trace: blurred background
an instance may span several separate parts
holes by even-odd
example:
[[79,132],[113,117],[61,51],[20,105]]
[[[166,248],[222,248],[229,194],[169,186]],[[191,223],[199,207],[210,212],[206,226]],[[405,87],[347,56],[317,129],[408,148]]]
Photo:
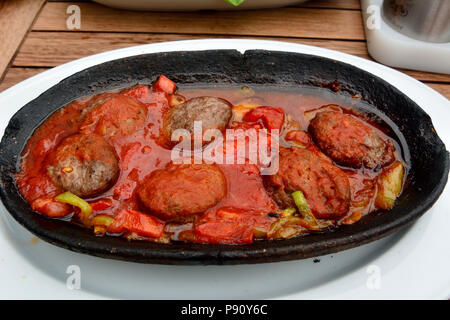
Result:
[[[306,1],[284,0],[245,0],[238,6],[233,5],[234,0],[104,0],[89,1],[0,0],[0,92],[25,79],[48,69],[72,60],[93,54],[124,47],[166,41],[207,38],[243,38],[277,40],[317,46],[336,50],[387,64],[421,81],[445,96],[450,98],[450,17],[450,0],[432,0],[426,1],[404,0],[340,0],[314,0]],[[104,4],[115,7],[132,8],[133,11],[109,7]]]

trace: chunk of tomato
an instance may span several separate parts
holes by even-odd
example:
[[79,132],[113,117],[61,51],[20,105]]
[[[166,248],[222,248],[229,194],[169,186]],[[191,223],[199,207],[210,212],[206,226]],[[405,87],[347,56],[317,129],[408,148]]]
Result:
[[284,111],[282,108],[278,108],[262,106],[251,110],[244,115],[243,121],[248,122],[253,122],[262,121],[264,125],[267,129],[272,130],[276,129],[281,130],[284,122]]
[[154,83],[152,87],[153,91],[158,92],[164,92],[168,94],[172,94],[176,91],[176,87],[175,83],[163,75],[160,75],[156,82]]
[[221,243],[232,244],[249,244],[253,242],[253,227],[243,224],[242,224],[237,221],[231,221],[212,221],[203,223],[198,226],[195,231],[195,235],[199,242],[215,243],[217,244]]
[[51,198],[39,198],[34,200],[31,205],[32,209],[49,217],[53,218],[57,218],[67,216],[73,212],[73,208],[69,205],[65,203],[58,202]]
[[146,237],[158,238],[162,236],[164,231],[164,223],[158,219],[149,215],[133,210],[127,209],[121,211],[117,216],[112,224],[108,228],[108,232],[117,234],[122,233],[126,231],[135,233],[138,235]]
[[304,147],[306,147],[310,145],[311,144],[311,140],[310,136],[306,132],[299,130],[295,130],[288,132],[286,135],[285,140],[290,141],[292,141]]
[[106,209],[111,207],[113,205],[113,201],[110,199],[106,198],[102,198],[88,204],[92,205],[91,206],[93,211],[102,211]]

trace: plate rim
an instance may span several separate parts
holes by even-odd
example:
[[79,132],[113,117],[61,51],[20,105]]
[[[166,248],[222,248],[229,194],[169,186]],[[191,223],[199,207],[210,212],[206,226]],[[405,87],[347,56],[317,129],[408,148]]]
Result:
[[[277,51],[273,46],[282,46],[282,51],[312,54],[327,57],[342,61],[372,73],[378,76],[385,75],[390,78],[389,83],[403,92],[408,91],[408,96],[421,107],[426,105],[425,100],[413,91],[406,88],[407,85],[419,87],[419,92],[427,98],[431,97],[435,103],[450,107],[449,101],[438,92],[415,79],[396,70],[365,59],[329,49],[300,44],[294,44],[280,41],[244,39],[206,39],[202,40],[185,40],[143,45],[119,49],[82,58],[69,62],[34,76],[0,93],[0,102],[15,99],[11,101],[25,101],[16,106],[16,110],[35,98],[34,93],[28,93],[23,89],[36,87],[39,92],[43,92],[64,78],[87,67],[80,68],[80,62],[87,62],[88,66],[107,61],[127,56],[137,55],[143,53],[159,52],[161,47],[166,51],[174,51],[178,50],[191,51],[198,51],[192,47],[197,44],[206,49],[241,49],[247,47]],[[438,298],[448,298],[450,294],[450,289],[443,293]],[[448,134],[443,140],[449,144],[450,140]],[[0,125],[0,133],[4,128],[4,120]],[[20,92],[24,95],[15,96],[15,92]],[[447,203],[449,185],[446,189]],[[438,202],[444,204],[444,198]],[[40,84],[43,80],[46,85]],[[295,297],[294,293],[290,298]],[[354,275],[345,275],[349,277]]]
[[[352,227],[351,236],[347,228],[341,227],[338,231],[325,235],[309,235],[308,237],[291,239],[278,242],[256,242],[250,245],[174,244],[167,245],[136,242],[132,246],[128,243],[105,238],[100,241],[93,236],[75,240],[70,231],[65,229],[61,222],[52,221],[52,228],[59,226],[58,232],[51,232],[48,227],[42,228],[42,217],[31,219],[21,200],[14,196],[17,191],[7,187],[9,181],[15,181],[7,169],[2,170],[2,181],[6,184],[0,187],[0,195],[6,208],[17,221],[39,237],[53,244],[75,251],[108,258],[147,263],[180,264],[236,264],[259,263],[308,258],[336,252],[364,244],[384,237],[416,220],[430,208],[441,194],[447,181],[449,161],[448,152],[444,152],[443,156],[444,165],[437,185],[427,191],[427,196],[423,202],[394,218],[379,224],[370,223]],[[23,116],[27,117],[33,104],[40,103],[51,105],[47,96],[54,90],[67,89],[68,82],[78,81],[85,82],[82,77],[89,72],[99,75],[99,70],[107,70],[113,65],[129,65],[145,63],[149,59],[168,59],[172,54],[177,61],[180,57],[177,52],[134,56],[130,58],[115,60],[110,63],[96,65],[68,77],[19,110],[10,121],[8,135],[17,134]],[[315,64],[336,65],[336,60],[309,54],[291,53],[291,57],[300,61],[318,60]],[[249,50],[240,55],[242,60],[256,54],[260,60],[264,55],[273,56],[279,60],[285,53],[278,51],[267,51]],[[199,54],[191,53],[192,58],[197,56],[209,59],[219,52],[228,59],[234,50],[215,50],[211,51],[197,51]],[[350,68],[345,72],[370,79],[374,74],[341,62],[339,68]],[[408,107],[427,117],[421,120],[425,124],[429,116],[417,104],[408,102]],[[5,165],[17,160],[9,160],[12,155],[17,156],[16,151],[2,150]],[[433,133],[433,143],[438,143],[439,147],[435,152],[441,156],[445,146],[438,136]],[[377,87],[391,89],[392,85],[377,76]],[[2,140],[2,145],[20,142],[26,138],[18,136],[18,140],[7,141],[6,134]],[[399,97],[408,97],[403,92],[394,87],[392,94]],[[376,220],[379,215],[374,215],[364,221]],[[181,58],[187,53],[181,51]]]

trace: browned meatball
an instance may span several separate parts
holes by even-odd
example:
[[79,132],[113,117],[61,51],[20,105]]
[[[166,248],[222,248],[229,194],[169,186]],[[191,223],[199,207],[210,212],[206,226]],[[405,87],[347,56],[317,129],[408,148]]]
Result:
[[296,207],[290,194],[298,190],[302,191],[312,212],[317,218],[330,219],[337,219],[345,215],[349,211],[350,197],[350,188],[348,179],[344,171],[337,167],[324,155],[316,148],[316,147],[312,146],[305,149],[296,147],[288,149],[284,148],[280,148],[279,169],[277,174],[270,176],[265,176],[265,184],[269,192],[273,195],[275,200],[282,208]]
[[155,171],[145,178],[138,191],[138,195],[144,206],[154,214],[164,219],[173,219],[178,217],[189,216],[201,213],[214,206],[226,195],[227,189],[226,180],[220,169],[216,165],[200,164],[186,164],[176,165],[171,163],[164,169]]
[[80,130],[86,133],[93,132],[104,137],[112,137],[118,134],[123,135],[129,135],[144,126],[147,118],[147,109],[140,101],[133,97],[119,94],[117,94],[101,99],[97,99],[88,106],[86,110],[88,110],[84,116],[83,120],[80,126]]
[[212,97],[197,97],[189,100],[184,103],[174,106],[169,112],[165,118],[164,125],[164,133],[168,142],[171,141],[171,134],[177,129],[187,129],[192,135],[194,131],[194,121],[202,121],[202,126],[203,132],[209,129],[216,129],[223,131],[227,125],[232,115],[232,107],[230,103],[223,99]]
[[106,142],[102,137],[94,134],[75,134],[63,140],[56,149],[50,156],[49,163],[46,170],[56,186],[64,190],[69,191],[83,198],[88,198],[99,194],[109,189],[116,180],[119,172],[118,162],[113,147]]
[[381,133],[375,128],[355,117],[350,115],[332,111],[318,113],[311,121],[308,129],[314,140],[321,150],[338,164],[354,168],[360,168],[364,165],[367,168],[372,169],[388,165],[394,161],[395,157],[394,153],[395,149],[391,141],[381,137]]

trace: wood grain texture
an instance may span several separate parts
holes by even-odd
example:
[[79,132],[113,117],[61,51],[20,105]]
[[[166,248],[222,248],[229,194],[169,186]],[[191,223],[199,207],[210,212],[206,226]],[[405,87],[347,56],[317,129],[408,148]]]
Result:
[[[55,66],[85,56],[106,51],[130,46],[167,41],[194,39],[204,38],[209,36],[199,35],[161,34],[124,33],[96,33],[90,32],[86,33],[62,32],[55,33],[49,32],[32,32],[27,38],[21,48],[14,62],[14,66]],[[366,58],[368,58],[365,42],[315,39],[284,38],[268,37],[241,37],[255,39],[276,40],[318,46],[341,51]],[[219,36],[219,38],[239,38],[239,36]]]
[[[257,10],[233,12],[203,12],[183,13],[147,12],[123,11],[102,6],[92,3],[72,3],[78,5],[81,9],[81,31],[128,32],[195,34],[235,35],[247,35],[270,36],[358,40],[364,40],[364,35],[360,11],[330,9],[306,8],[284,8],[273,10]],[[70,3],[48,2],[44,7],[32,30],[51,31],[66,31],[66,8]]]
[[44,1],[45,0],[4,0],[0,2],[0,80],[2,79],[6,70],[25,36],[30,28]]
[[[279,9],[235,12],[160,13],[120,11],[95,4],[87,0],[74,2],[66,0],[48,0],[33,28],[34,31],[28,34],[4,80],[0,85],[0,91],[33,75],[66,62],[93,54],[115,49],[136,45],[166,41],[206,38],[244,38],[276,40],[318,46],[351,54],[367,59],[371,59],[367,51],[360,12],[360,0],[314,0],[291,7]],[[426,83],[449,98],[450,94],[450,75],[400,69],[400,71]],[[75,32],[66,30],[66,7],[74,3],[81,7],[82,21],[82,32]],[[19,0],[15,3],[41,3],[45,0]],[[0,1],[0,10],[5,6]]]
[[324,8],[345,9],[360,10],[361,8],[360,4],[360,0],[315,0],[300,4],[295,6],[298,7],[305,7]]
[[48,69],[49,68],[18,68],[12,67],[7,71],[5,76],[3,80],[0,84],[0,92],[1,92],[20,82]]
[[[205,38],[204,35],[157,34],[127,33],[103,33],[89,32],[85,33],[73,32],[31,32],[23,44],[14,61],[14,66],[23,67],[52,67],[79,58],[98,53],[130,46],[159,42],[192,39]],[[248,38],[271,40],[279,40],[296,43],[317,46],[335,50],[358,56],[367,59],[371,59],[368,54],[365,42],[361,41],[328,40],[320,39],[286,38],[267,37],[243,37]],[[410,70],[399,70],[421,80],[425,81],[444,82],[450,82],[450,75],[430,73]],[[227,38],[227,36],[220,36],[220,38]],[[235,39],[239,36],[231,36]]]

